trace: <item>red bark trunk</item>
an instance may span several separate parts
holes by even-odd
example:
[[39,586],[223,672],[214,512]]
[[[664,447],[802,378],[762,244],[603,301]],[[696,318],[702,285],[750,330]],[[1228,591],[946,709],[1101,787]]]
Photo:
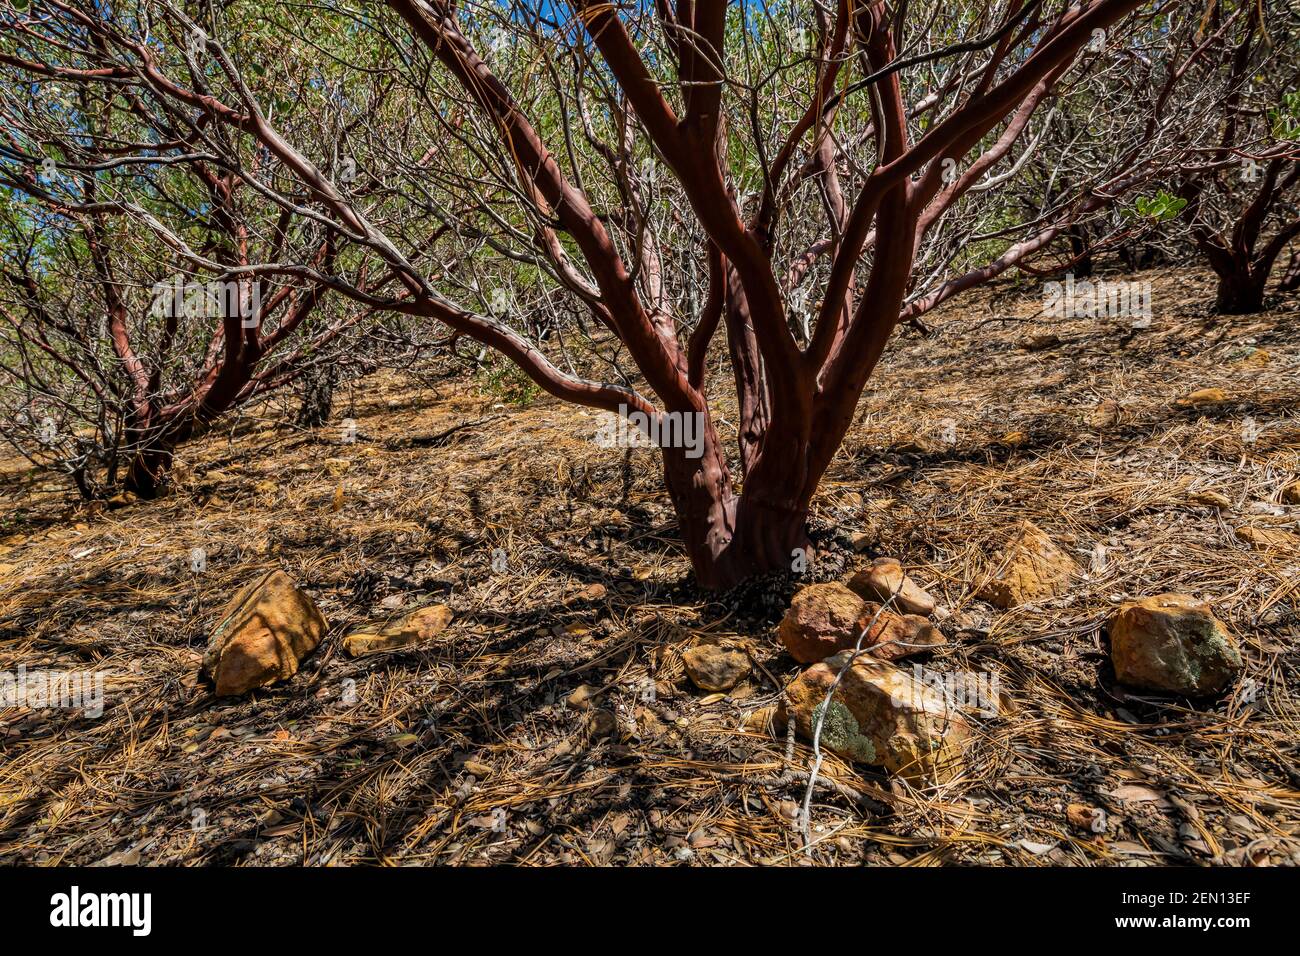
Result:
[[[778,571],[791,571],[800,555],[811,561],[811,548],[807,532],[809,493],[806,485],[778,479],[775,471],[751,470],[741,494],[735,493],[723,451],[711,422],[707,420],[701,457],[689,458],[678,448],[663,448],[665,479],[676,513],[683,542],[699,584],[707,590],[724,590],[755,576]],[[807,449],[788,448],[789,460],[806,458]]]
[[124,490],[141,499],[150,500],[157,498],[162,491],[174,457],[171,449],[159,447],[140,449],[132,460],[124,482]]
[[1247,265],[1238,270],[1220,273],[1216,296],[1215,311],[1220,314],[1250,314],[1262,311],[1267,276],[1268,272],[1253,273]]

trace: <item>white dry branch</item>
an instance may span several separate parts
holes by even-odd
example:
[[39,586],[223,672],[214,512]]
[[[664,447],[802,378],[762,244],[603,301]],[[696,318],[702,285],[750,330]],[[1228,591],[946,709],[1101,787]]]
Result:
[[[905,576],[900,576],[899,583],[886,600],[882,602],[858,636],[852,652],[840,668],[830,686],[820,707],[814,711],[814,722],[812,738],[813,759],[809,777],[798,818],[805,853],[811,854],[812,844],[810,821],[810,805],[824,757],[820,745],[822,729],[834,695],[844,675],[864,649],[861,645],[867,634],[871,633],[880,617],[895,601],[905,581]],[[788,718],[793,725],[793,714]]]

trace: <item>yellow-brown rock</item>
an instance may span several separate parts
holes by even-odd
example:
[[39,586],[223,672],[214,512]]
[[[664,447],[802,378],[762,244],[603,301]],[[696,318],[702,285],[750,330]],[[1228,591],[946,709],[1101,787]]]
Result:
[[1208,605],[1189,596],[1169,593],[1127,602],[1117,610],[1108,623],[1112,657],[1117,679],[1132,687],[1195,696],[1218,693],[1223,690],[1244,665],[1235,641]]
[[1249,526],[1244,526],[1236,529],[1236,536],[1242,541],[1260,550],[1282,550],[1294,552],[1300,552],[1300,537],[1282,529],[1264,528]]
[[[918,786],[941,782],[951,778],[963,766],[963,747],[972,734],[969,724],[940,691],[916,679],[911,673],[866,655],[859,655],[845,672],[826,711],[821,733],[820,744],[848,761],[882,767]],[[778,722],[793,718],[797,733],[809,741],[831,685],[850,656],[847,651],[808,668],[789,686]]]
[[848,588],[868,600],[884,602],[894,595],[894,607],[905,613],[920,615],[929,615],[934,611],[936,603],[932,595],[919,586],[903,570],[901,563],[895,558],[883,557],[875,560],[870,567],[855,574],[848,583]]
[[712,644],[700,644],[683,652],[682,661],[688,677],[696,687],[709,692],[724,692],[732,689],[749,675],[751,668],[749,656],[743,649]]
[[1091,427],[1099,429],[1111,428],[1121,420],[1123,413],[1123,407],[1117,402],[1109,399],[1101,401],[1089,415],[1088,422]]
[[1072,577],[1079,570],[1075,561],[1057,547],[1047,535],[1031,522],[1023,520],[1014,536],[992,567],[992,573],[976,595],[1000,608],[1009,609],[1028,603],[1058,596],[1066,590]]
[[1177,401],[1179,405],[1193,407],[1211,406],[1224,403],[1229,400],[1228,396],[1221,388],[1210,387],[1195,390]]
[[217,696],[235,696],[292,677],[297,671],[301,662],[319,643],[327,628],[325,620],[310,597],[298,588],[287,574],[279,569],[264,574],[237,593],[219,617],[203,657],[202,670],[214,682]]
[[452,610],[445,605],[438,604],[418,608],[387,622],[366,625],[348,634],[343,641],[343,649],[353,658],[406,647],[433,638],[447,627],[452,619]]

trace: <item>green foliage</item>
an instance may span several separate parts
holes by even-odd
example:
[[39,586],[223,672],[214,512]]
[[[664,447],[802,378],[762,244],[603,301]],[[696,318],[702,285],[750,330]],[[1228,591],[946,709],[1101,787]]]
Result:
[[1187,204],[1187,200],[1173,196],[1166,191],[1162,189],[1153,197],[1138,197],[1135,202],[1135,207],[1139,216],[1158,222],[1168,221],[1176,217]]
[[1277,139],[1300,142],[1300,90],[1283,93],[1279,107],[1269,110],[1269,118],[1273,136]]
[[479,370],[476,377],[480,390],[498,401],[526,408],[540,393],[540,388],[519,367],[495,352],[489,352]]

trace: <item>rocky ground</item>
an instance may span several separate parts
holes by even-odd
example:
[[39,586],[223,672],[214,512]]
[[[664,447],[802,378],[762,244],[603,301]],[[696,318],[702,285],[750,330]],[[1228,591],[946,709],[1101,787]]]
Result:
[[[0,863],[417,864],[1263,865],[1300,863],[1300,502],[1300,306],[1292,298],[1255,317],[1210,317],[1211,279],[1198,271],[1151,270],[1155,316],[1147,329],[1127,319],[1043,319],[1037,286],[999,285],[933,316],[933,336],[901,335],[886,358],[814,507],[816,556],[808,571],[709,596],[692,588],[651,450],[598,448],[594,414],[542,398],[516,405],[491,381],[430,385],[389,375],[356,384],[340,421],[310,433],[291,428],[291,414],[270,406],[185,450],[175,493],[160,502],[105,508],[72,504],[63,487],[7,461],[0,502],[0,672],[102,674],[103,713],[24,705],[0,710]],[[208,648],[208,668],[224,691],[279,669],[271,686],[225,697],[198,676]],[[822,721],[819,780],[803,817],[816,717]],[[269,655],[262,628],[293,635]],[[865,628],[870,656],[844,656]],[[839,672],[836,702],[820,706]]]

